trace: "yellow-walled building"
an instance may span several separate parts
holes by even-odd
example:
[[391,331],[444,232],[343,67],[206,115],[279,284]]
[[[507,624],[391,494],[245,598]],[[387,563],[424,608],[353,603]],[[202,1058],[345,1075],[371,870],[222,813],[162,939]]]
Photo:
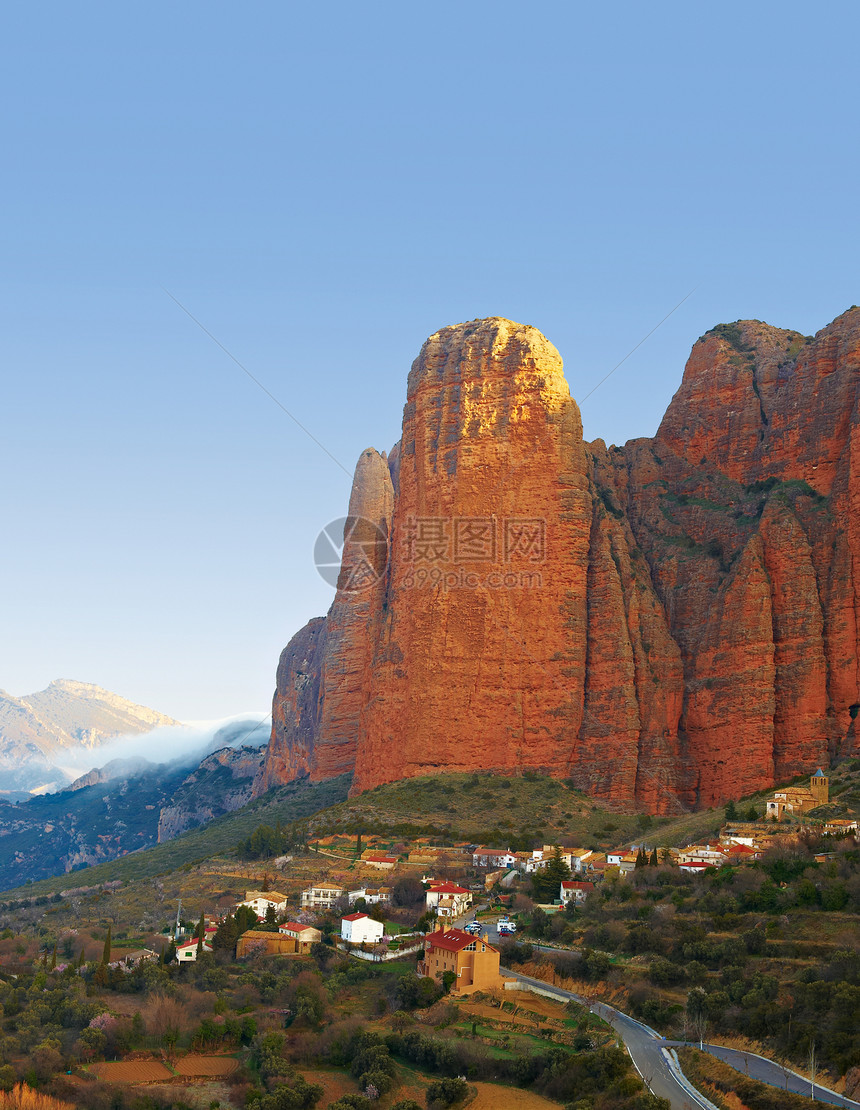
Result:
[[476,937],[462,930],[442,927],[426,937],[424,959],[418,963],[418,974],[441,980],[446,971],[452,971],[456,978],[451,990],[455,993],[469,993],[476,990],[490,990],[503,987],[504,981],[499,972],[500,957],[499,950],[489,944],[487,937]]

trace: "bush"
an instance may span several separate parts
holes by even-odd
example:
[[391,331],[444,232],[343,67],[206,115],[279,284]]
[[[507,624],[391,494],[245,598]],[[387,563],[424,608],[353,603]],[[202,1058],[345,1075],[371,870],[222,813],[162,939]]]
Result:
[[468,1084],[460,1078],[446,1077],[430,1084],[427,1090],[426,1098],[428,1110],[435,1110],[447,1107],[458,1101],[464,1100],[468,1093]]

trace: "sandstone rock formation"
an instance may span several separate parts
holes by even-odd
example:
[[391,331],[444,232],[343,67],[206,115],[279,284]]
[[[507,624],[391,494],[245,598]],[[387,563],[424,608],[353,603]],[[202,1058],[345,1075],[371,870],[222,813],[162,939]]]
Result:
[[858,611],[860,568],[860,309],[852,308],[811,339],[752,320],[718,326],[695,343],[680,386],[655,437],[618,447],[583,443],[580,419],[555,349],[537,330],[494,317],[444,329],[427,340],[409,375],[402,439],[389,457],[365,450],[356,471],[341,574],[331,611],[298,633],[280,658],[271,743],[255,791],[301,776],[319,779],[354,770],[353,790],[435,770],[538,769],[566,777],[607,803],[666,812],[740,796],[854,750],[858,708]]

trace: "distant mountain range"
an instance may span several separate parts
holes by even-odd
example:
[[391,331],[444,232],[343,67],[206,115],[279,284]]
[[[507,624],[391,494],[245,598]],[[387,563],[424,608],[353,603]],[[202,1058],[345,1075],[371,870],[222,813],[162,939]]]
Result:
[[0,801],[0,890],[114,859],[167,840],[243,806],[250,800],[253,783],[262,766],[265,748],[219,746],[236,739],[233,725],[216,733],[211,744],[215,750],[190,767],[185,760],[156,764],[141,758],[113,760],[85,774],[63,791],[34,796],[16,804]]
[[59,679],[37,694],[19,698],[0,692],[0,889],[115,858],[169,839],[244,805],[251,798],[253,783],[260,773],[270,728],[268,719],[244,717],[189,726],[90,683]]
[[62,769],[63,753],[72,749],[95,748],[118,736],[143,734],[159,727],[181,725],[171,717],[135,703],[93,684],[63,679],[54,681],[44,690],[18,699],[0,689],[0,796],[19,796],[33,790],[66,785],[75,776]]

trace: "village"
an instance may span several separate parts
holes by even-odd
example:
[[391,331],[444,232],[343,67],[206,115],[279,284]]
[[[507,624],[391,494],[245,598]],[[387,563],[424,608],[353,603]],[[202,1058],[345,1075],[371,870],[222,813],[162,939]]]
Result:
[[[16,1020],[10,992],[27,976],[55,988],[58,1006],[66,994],[86,1000],[81,1021],[97,1022],[77,1033],[56,1031],[73,1071],[65,1079],[71,1084],[165,1083],[195,1092],[195,1110],[218,1102],[243,1106],[290,1077],[325,1087],[327,1105],[341,1106],[338,1096],[363,1098],[377,1084],[344,1072],[340,1029],[390,1039],[399,1084],[423,1103],[439,1075],[485,1082],[487,1099],[498,1098],[492,1083],[504,1079],[518,1088],[542,1053],[564,1052],[567,1090],[578,1092],[617,1034],[600,1021],[607,1005],[673,1040],[689,1041],[691,1028],[720,1043],[721,1038],[745,1037],[797,1066],[812,1035],[834,1077],[848,1073],[853,1039],[825,1043],[818,1027],[839,1030],[841,997],[806,982],[810,967],[827,977],[830,961],[852,959],[843,939],[852,936],[858,904],[857,824],[845,803],[831,803],[830,779],[823,773],[710,815],[695,815],[680,836],[666,821],[629,819],[622,844],[603,834],[526,840],[517,830],[507,846],[494,834],[482,843],[349,817],[311,827],[252,826],[234,853],[192,861],[170,875],[102,884],[7,902],[0,956],[11,1013],[3,1027],[8,1038],[15,1034],[16,1066],[23,1075],[30,1046]],[[791,982],[794,1013],[773,1006],[783,980]],[[429,1041],[447,1055],[429,1066],[408,1054],[426,1052]],[[844,797],[844,771],[834,776],[833,796]],[[320,1031],[330,1029],[331,1049],[318,1050]]]
[[[378,963],[418,956],[417,973],[443,983],[447,992],[459,994],[517,986],[500,973],[500,944],[517,933],[520,906],[551,916],[580,907],[601,883],[622,881],[642,866],[668,865],[690,875],[757,860],[771,848],[794,844],[811,827],[803,820],[810,811],[828,803],[828,776],[819,769],[808,784],[778,790],[766,802],[764,819],[739,819],[732,804],[716,840],[682,847],[658,847],[645,841],[605,851],[548,844],[528,852],[469,844],[437,845],[417,843],[394,855],[385,838],[335,835],[312,841],[302,867],[291,857],[272,858],[260,889],[245,889],[244,897],[203,917],[195,930],[177,924],[172,932],[177,963],[189,963],[217,948],[233,947],[236,960],[311,955],[315,945],[328,944],[358,959]],[[822,837],[858,837],[858,821],[831,817],[813,826]],[[313,882],[301,882],[311,859],[318,861]],[[823,864],[832,854],[825,851],[814,858]]]

